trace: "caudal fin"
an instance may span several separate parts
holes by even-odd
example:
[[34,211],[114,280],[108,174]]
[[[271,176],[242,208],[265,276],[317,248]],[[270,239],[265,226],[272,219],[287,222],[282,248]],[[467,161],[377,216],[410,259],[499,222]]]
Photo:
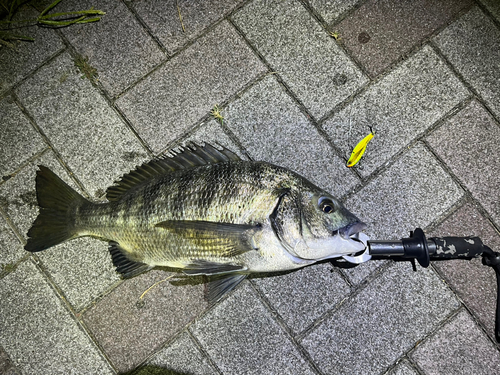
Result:
[[29,238],[25,246],[25,250],[32,252],[36,252],[44,250],[74,237],[75,235],[71,225],[73,214],[70,209],[79,206],[86,201],[82,196],[69,186],[48,168],[40,165],[36,178],[36,190],[39,209],[39,214],[27,234]]

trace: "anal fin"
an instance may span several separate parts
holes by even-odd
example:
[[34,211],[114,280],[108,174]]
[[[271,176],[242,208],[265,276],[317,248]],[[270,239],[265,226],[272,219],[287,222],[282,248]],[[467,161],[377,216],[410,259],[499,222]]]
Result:
[[208,283],[206,291],[205,296],[210,305],[215,303],[219,301],[222,297],[231,291],[243,281],[248,275],[246,274],[235,274],[233,275],[223,276],[213,280]]
[[120,273],[123,278],[130,278],[136,276],[153,268],[153,267],[148,265],[144,263],[138,262],[131,260],[127,257],[127,253],[117,242],[111,241],[109,243],[109,250],[111,254],[113,263],[116,268],[116,271]]

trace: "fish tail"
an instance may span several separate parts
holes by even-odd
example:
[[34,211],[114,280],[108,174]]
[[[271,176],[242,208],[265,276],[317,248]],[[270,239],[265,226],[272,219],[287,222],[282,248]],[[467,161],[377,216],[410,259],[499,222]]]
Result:
[[27,234],[28,240],[25,246],[25,250],[32,252],[38,252],[46,249],[78,236],[74,228],[74,216],[75,208],[82,205],[88,201],[72,188],[69,186],[47,167],[40,166],[36,178],[36,191],[39,208],[39,214]]

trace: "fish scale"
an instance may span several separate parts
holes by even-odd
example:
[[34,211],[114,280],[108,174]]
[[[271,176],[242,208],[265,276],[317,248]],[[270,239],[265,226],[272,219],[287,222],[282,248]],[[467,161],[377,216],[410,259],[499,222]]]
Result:
[[227,149],[218,150],[207,144],[202,147],[194,145],[173,156],[151,161],[125,175],[107,190],[108,203],[93,203],[83,198],[43,165],[37,173],[37,197],[41,212],[28,233],[27,251],[40,251],[70,239],[85,236],[90,236],[108,241],[113,262],[123,277],[132,277],[156,266],[164,266],[178,268],[188,275],[220,275],[209,284],[209,297],[213,302],[232,289],[250,273],[271,272],[300,268],[321,260],[355,253],[365,248],[363,244],[350,237],[365,226],[332,196],[299,175],[287,169],[264,162],[244,161]]

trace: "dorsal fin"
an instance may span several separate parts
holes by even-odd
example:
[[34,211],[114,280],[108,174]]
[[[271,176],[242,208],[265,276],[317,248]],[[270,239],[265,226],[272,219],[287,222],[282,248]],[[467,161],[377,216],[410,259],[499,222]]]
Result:
[[193,143],[180,150],[179,152],[171,151],[172,157],[167,156],[152,160],[139,166],[134,170],[124,175],[106,190],[106,198],[110,201],[114,201],[118,200],[128,191],[153,179],[178,170],[193,168],[202,165],[241,160],[235,153],[223,147],[220,151],[207,143],[203,146],[199,146]]

